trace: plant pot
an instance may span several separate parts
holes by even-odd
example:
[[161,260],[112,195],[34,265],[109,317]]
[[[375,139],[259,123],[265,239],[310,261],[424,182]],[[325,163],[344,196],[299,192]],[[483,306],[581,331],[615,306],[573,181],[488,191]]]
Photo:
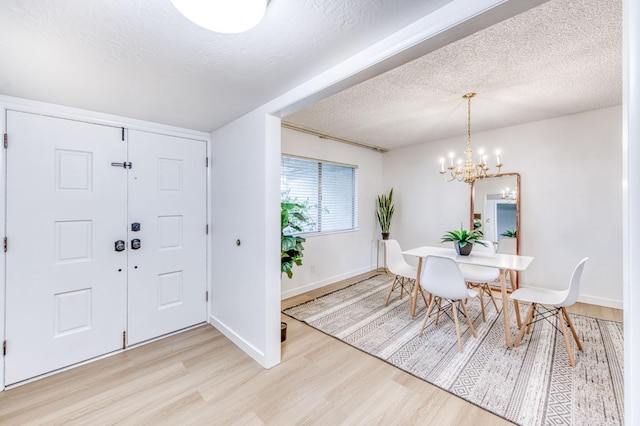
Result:
[[468,243],[463,247],[460,247],[459,243],[458,242],[454,242],[454,246],[458,255],[463,256],[468,256],[471,252],[474,244]]
[[287,324],[288,323],[282,322],[281,323],[281,342],[283,342],[286,340]]
[[387,233],[383,232],[382,235],[382,239],[384,240],[388,240],[389,238],[390,233],[386,232]]

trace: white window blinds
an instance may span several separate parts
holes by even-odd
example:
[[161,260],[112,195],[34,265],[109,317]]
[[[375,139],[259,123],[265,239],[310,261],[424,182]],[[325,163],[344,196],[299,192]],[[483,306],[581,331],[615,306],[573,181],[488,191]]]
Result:
[[314,223],[305,228],[305,232],[317,232],[322,233],[357,229],[357,167],[311,160],[281,156],[281,189],[283,200],[305,203],[309,206],[309,215]]

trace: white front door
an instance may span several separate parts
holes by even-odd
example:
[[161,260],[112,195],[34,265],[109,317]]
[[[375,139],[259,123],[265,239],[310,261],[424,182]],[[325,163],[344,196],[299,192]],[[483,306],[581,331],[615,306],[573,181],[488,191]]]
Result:
[[[27,113],[8,111],[7,130],[10,145],[7,151],[7,178],[6,331],[5,384],[9,385],[117,350],[136,343],[206,321],[206,142],[173,137]],[[134,221],[141,225],[138,231],[131,227]]]
[[[128,134],[129,144],[129,160],[132,165],[129,175],[129,233],[128,344],[133,344],[206,321],[206,147],[205,142],[130,130]],[[133,231],[133,223],[139,223],[140,231]],[[133,240],[139,240],[139,249],[133,248]]]
[[126,240],[126,197],[127,173],[123,168],[113,167],[110,163],[126,161],[126,143],[122,139],[122,129],[13,111],[7,111],[7,123],[10,145],[7,151],[7,225],[8,249],[6,255],[6,332],[5,383],[10,384],[122,348],[126,316],[127,253],[115,251],[115,240]]

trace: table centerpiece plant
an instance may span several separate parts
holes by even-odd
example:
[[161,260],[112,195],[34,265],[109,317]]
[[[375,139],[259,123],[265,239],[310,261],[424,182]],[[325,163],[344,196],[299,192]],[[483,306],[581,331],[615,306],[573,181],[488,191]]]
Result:
[[488,245],[482,240],[484,236],[481,230],[477,229],[469,230],[464,229],[461,223],[461,229],[449,231],[442,236],[441,242],[453,242],[458,255],[466,256],[470,254],[473,246],[473,244],[480,244],[484,246]]

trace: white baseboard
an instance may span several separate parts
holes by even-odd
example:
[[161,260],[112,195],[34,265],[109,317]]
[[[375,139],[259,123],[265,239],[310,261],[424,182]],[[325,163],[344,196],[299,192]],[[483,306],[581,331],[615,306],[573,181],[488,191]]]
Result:
[[260,351],[237,334],[231,329],[212,315],[209,315],[209,323],[213,326],[242,350],[262,366],[266,368],[264,352]]
[[[368,272],[375,270],[375,266],[368,266],[342,274],[333,276],[322,280],[307,284],[303,286],[281,292],[281,298],[282,300],[302,294],[334,283],[343,280]],[[619,309],[623,309],[623,303],[621,300],[609,299],[600,297],[585,295],[580,295],[578,301],[584,303]]]
[[623,309],[623,300],[617,300],[604,298],[585,295],[580,295],[578,299],[579,302],[601,306],[619,309]]
[[282,300],[329,285],[370,271],[375,270],[375,266],[368,266],[342,274],[337,275],[299,287],[281,292],[281,298]]

